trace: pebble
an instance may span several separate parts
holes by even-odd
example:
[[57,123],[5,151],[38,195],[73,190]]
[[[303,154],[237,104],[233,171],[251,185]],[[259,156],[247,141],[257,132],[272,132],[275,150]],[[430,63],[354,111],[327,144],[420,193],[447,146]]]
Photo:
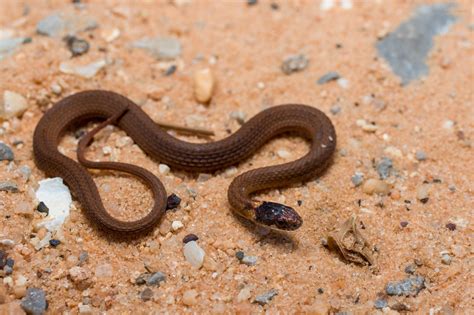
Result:
[[60,228],[69,215],[70,208],[72,201],[71,194],[68,187],[63,182],[62,178],[57,177],[55,178],[50,178],[39,181],[39,187],[36,193],[36,197],[39,201],[44,203],[49,210],[49,216],[53,219],[47,218],[42,221],[40,221],[39,226],[43,226],[50,231],[54,231]]
[[238,303],[249,300],[251,296],[251,292],[249,287],[247,286],[243,288],[242,288],[237,296],[237,303]]
[[6,160],[9,161],[13,161],[14,157],[14,156],[13,152],[9,146],[2,142],[0,142],[0,161]]
[[156,37],[154,38],[144,38],[133,42],[132,47],[146,50],[154,57],[159,60],[173,59],[180,56],[182,50],[180,41],[175,38],[169,37]]
[[369,123],[365,120],[363,119],[359,119],[356,121],[356,125],[360,127],[361,127],[362,130],[369,133],[372,133],[378,130],[378,127],[373,123]]
[[158,168],[160,173],[164,175],[165,175],[169,174],[170,170],[170,167],[168,165],[164,164],[159,164],[159,167]]
[[8,247],[13,247],[15,245],[15,241],[11,239],[1,239],[0,241],[0,245],[2,245]]
[[79,260],[78,264],[81,265],[82,265],[86,262],[88,261],[89,256],[87,251],[81,251],[79,255]]
[[0,191],[17,192],[19,191],[18,188],[17,184],[13,182],[9,181],[4,181],[6,182],[0,182]]
[[74,13],[76,12],[61,12],[59,13],[54,13],[46,17],[38,22],[37,26],[36,31],[40,34],[52,37],[63,37],[67,35],[73,35],[77,33],[82,31],[91,30],[97,28],[98,24],[92,17]]
[[90,271],[84,268],[77,266],[75,266],[69,269],[69,276],[71,279],[77,286],[80,290],[84,290],[88,288],[92,283],[88,280],[92,277]]
[[46,296],[45,292],[41,289],[37,288],[28,288],[25,297],[21,300],[21,304],[20,304],[24,311],[28,314],[39,315],[44,314],[47,308],[48,304],[46,300]]
[[183,238],[183,243],[185,243],[185,244],[191,241],[196,241],[200,238],[194,234],[189,234],[187,235]]
[[146,288],[141,292],[140,297],[144,302],[151,300],[153,297],[153,292],[150,288]]
[[384,157],[379,161],[379,162],[376,167],[376,169],[379,175],[380,179],[385,179],[389,177],[391,173],[393,166],[393,162],[390,158]]
[[152,274],[146,280],[146,285],[150,286],[155,285],[155,286],[159,286],[162,281],[163,283],[166,279],[166,275],[164,273],[160,272],[156,272]]
[[300,55],[296,55],[292,56],[289,57],[284,60],[281,66],[281,70],[286,74],[289,75],[295,72],[298,72],[303,70],[308,66],[309,62],[309,61],[305,55],[301,54]]
[[194,95],[197,101],[204,104],[209,102],[211,100],[215,83],[215,80],[211,70],[209,68],[205,68],[195,72],[193,77],[194,85]]
[[256,297],[254,301],[254,303],[257,303],[263,306],[264,305],[268,304],[278,293],[279,292],[275,289],[271,289],[271,290],[263,294]]
[[341,112],[341,105],[340,107],[337,103],[336,105],[331,106],[330,110],[331,114],[336,115],[340,112]]
[[447,223],[446,226],[446,228],[450,230],[451,231],[457,230],[456,229],[456,224],[454,223]]
[[66,43],[68,48],[72,54],[73,57],[78,56],[79,56],[88,52],[89,48],[89,44],[86,40],[78,38],[74,36],[66,36],[64,40],[65,40]]
[[239,261],[243,261],[241,260],[245,257],[245,253],[242,251],[237,251],[235,255],[236,255],[236,257]]
[[420,202],[424,203],[428,202],[429,198],[429,194],[430,186],[429,184],[421,184],[417,189],[417,198]]
[[180,197],[173,193],[167,198],[167,203],[166,210],[171,210],[176,208],[180,205],[181,199]]
[[446,252],[442,252],[441,255],[441,259],[442,263],[446,265],[450,265],[452,261],[452,257]]
[[56,239],[51,239],[50,241],[49,239],[49,243],[52,247],[56,247],[61,243],[60,240]]
[[390,187],[389,185],[381,180],[377,179],[367,179],[369,180],[365,181],[362,187],[362,191],[367,194],[371,195],[375,193],[377,194],[384,195],[388,194]]
[[329,72],[320,77],[317,81],[318,84],[321,85],[331,81],[337,80],[341,77],[338,72],[332,71]]
[[194,305],[197,303],[197,299],[198,293],[196,290],[188,290],[183,293],[182,301],[184,305],[190,306]]
[[402,295],[407,296],[416,296],[421,290],[425,288],[425,278],[421,276],[416,276],[414,277],[410,277],[398,282],[389,282],[386,287],[385,290],[387,294],[393,296],[393,295],[402,296]]
[[6,252],[4,250],[0,250],[0,269],[4,268],[6,266],[7,256],[8,256]]
[[16,51],[20,45],[24,44],[25,43],[31,42],[31,38],[7,38],[1,39],[0,37],[0,60],[10,55]]
[[425,161],[427,158],[427,156],[425,152],[420,150],[417,150],[415,154],[415,158],[419,161]]
[[382,309],[388,306],[388,302],[384,299],[377,299],[374,303],[374,307],[377,309]]
[[66,74],[70,74],[79,76],[83,78],[89,79],[94,77],[99,71],[107,65],[107,61],[104,59],[100,59],[96,61],[85,65],[81,65],[70,62],[61,62],[59,68],[60,71]]
[[248,266],[252,266],[256,265],[258,258],[255,256],[249,256],[245,255],[240,261],[244,264]]
[[405,273],[410,274],[414,274],[416,271],[416,266],[417,268],[416,264],[409,264],[409,265],[405,267]]
[[280,158],[285,159],[289,158],[291,157],[291,153],[286,150],[282,149],[281,149],[277,151],[277,154]]
[[0,118],[7,119],[14,117],[19,117],[27,110],[28,106],[27,100],[21,95],[15,92],[10,91],[6,89],[3,94],[3,101],[0,105]]
[[229,116],[230,116],[230,118],[235,120],[241,125],[243,125],[245,123],[246,115],[243,111],[232,111]]
[[113,269],[111,264],[105,263],[107,264],[98,265],[95,270],[95,276],[99,278],[104,278],[113,276]]
[[408,226],[409,222],[405,221],[401,221],[400,224],[401,227],[404,228]]
[[350,84],[348,79],[344,78],[339,78],[337,81],[338,85],[342,88],[345,89],[349,88],[349,86]]
[[20,215],[27,217],[31,217],[33,214],[33,210],[29,202],[22,201],[15,204],[14,213]]
[[87,304],[79,303],[78,307],[79,311],[79,314],[93,314],[93,310],[91,306]]
[[27,165],[22,165],[18,170],[19,172],[26,181],[29,180],[29,179],[31,175],[31,168]]
[[363,180],[364,174],[360,172],[355,172],[355,173],[351,178],[352,184],[353,182],[354,187],[356,187],[362,184]]
[[171,227],[173,231],[177,231],[184,227],[183,223],[181,221],[177,220],[172,222]]
[[102,31],[101,34],[102,38],[107,42],[110,43],[119,37],[121,33],[120,30],[121,29],[115,28],[113,29],[107,29]]
[[247,0],[247,5],[252,6],[257,4],[259,2],[256,0]]
[[184,246],[184,255],[186,259],[194,268],[198,269],[202,267],[204,260],[205,254],[204,250],[200,247],[199,246],[196,241],[189,241],[191,242],[187,242]]

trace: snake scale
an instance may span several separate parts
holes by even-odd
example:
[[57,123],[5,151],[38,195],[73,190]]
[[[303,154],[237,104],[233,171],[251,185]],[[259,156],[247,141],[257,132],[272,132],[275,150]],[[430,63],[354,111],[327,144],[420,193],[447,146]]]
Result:
[[[327,167],[336,146],[336,136],[334,128],[328,117],[321,111],[311,106],[295,104],[281,105],[264,110],[243,124],[238,131],[219,141],[198,144],[179,140],[169,134],[155,123],[142,109],[129,99],[116,93],[102,90],[91,90],[77,93],[62,99],[44,114],[34,131],[33,146],[34,155],[37,166],[49,176],[60,176],[70,188],[92,222],[96,222],[100,227],[113,233],[140,233],[149,231],[156,226],[165,211],[167,200],[166,190],[160,180],[148,170],[135,165],[116,162],[95,162],[87,160],[84,156],[85,150],[97,132],[108,124],[113,124],[126,132],[143,151],[156,160],[166,164],[172,168],[193,172],[212,172],[234,165],[248,158],[271,139],[289,131],[310,141],[310,150],[306,155],[292,162],[250,170],[236,177],[231,183],[228,190],[228,200],[233,210],[239,215],[255,223],[283,230],[294,230],[301,226],[302,218],[293,208],[273,202],[258,202],[251,198],[252,194],[262,190],[287,186],[293,183],[303,182],[314,178]],[[153,191],[154,205],[147,215],[135,221],[122,221],[111,216],[104,207],[97,188],[87,168],[106,169],[126,172],[139,178]],[[92,120],[102,120],[101,124],[84,136],[79,142],[77,153],[79,163],[61,153],[58,148],[59,142],[64,133],[73,127]]]

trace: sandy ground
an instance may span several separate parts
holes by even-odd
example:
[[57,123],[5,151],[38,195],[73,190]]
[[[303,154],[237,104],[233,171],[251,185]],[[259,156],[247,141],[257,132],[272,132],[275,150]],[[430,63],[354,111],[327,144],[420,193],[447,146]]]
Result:
[[[428,57],[429,75],[404,87],[376,51],[375,42],[408,18],[421,1],[356,1],[349,10],[337,4],[328,10],[311,1],[276,1],[278,9],[266,0],[251,6],[241,1],[139,1],[87,1],[81,10],[66,1],[30,1],[26,12],[23,1],[0,1],[0,28],[13,29],[17,35],[33,38],[1,62],[0,92],[11,90],[27,98],[28,110],[20,117],[3,121],[0,140],[12,148],[15,160],[0,162],[0,181],[14,180],[20,192],[0,192],[0,239],[14,239],[14,246],[0,245],[15,262],[12,275],[0,274],[0,310],[8,314],[8,307],[22,313],[18,306],[28,287],[45,290],[49,314],[86,312],[129,313],[293,313],[298,312],[363,314],[409,312],[424,314],[469,314],[474,308],[472,278],[472,228],[474,177],[472,140],[474,136],[472,2],[459,1],[454,11],[458,19],[446,35],[435,37],[434,47]],[[36,205],[32,192],[46,175],[35,166],[32,154],[32,133],[43,112],[57,100],[78,91],[98,88],[112,90],[134,99],[153,119],[214,130],[217,140],[238,129],[240,124],[229,113],[241,110],[248,119],[266,107],[286,103],[306,103],[325,111],[335,125],[339,141],[333,164],[320,179],[259,195],[261,199],[282,202],[300,211],[305,223],[296,233],[273,233],[240,220],[232,214],[226,198],[227,187],[234,176],[231,171],[199,176],[173,170],[165,175],[159,172],[159,162],[149,158],[135,145],[123,140],[126,133],[111,128],[93,145],[88,156],[141,165],[160,177],[169,193],[174,192],[183,199],[179,208],[168,213],[152,235],[127,242],[111,242],[96,231],[81,211],[80,200],[74,199],[72,213],[62,228],[61,245],[35,250],[29,240],[38,234],[33,225],[40,213],[18,214],[15,209],[26,202],[32,212]],[[107,209],[118,218],[131,219],[144,214],[152,202],[150,192],[137,180],[120,174],[93,173]],[[88,52],[74,59],[63,40],[36,34],[36,24],[52,11],[69,11],[93,16],[100,26],[77,34],[91,44]],[[356,213],[362,233],[375,248],[376,268],[349,263],[322,245],[328,233]],[[262,166],[277,164],[302,156],[309,146],[301,138],[283,137],[270,142],[252,158],[237,165],[237,174]],[[157,60],[144,50],[130,48],[130,42],[148,36],[173,36],[182,44],[182,55],[170,61]],[[406,267],[416,263],[415,274],[424,277],[426,287],[416,296],[386,296],[386,283],[407,279]],[[193,94],[193,72],[210,67],[217,83],[209,106],[198,105]],[[90,80],[58,71],[60,62],[72,60],[84,64],[106,57],[111,62]],[[182,238],[190,232],[197,235],[206,255],[203,268],[195,269],[184,259]],[[375,167],[385,156],[394,162],[390,176],[383,181],[391,186],[383,195],[363,193],[366,180],[380,178]],[[279,69],[285,57],[303,53],[310,62],[305,69],[287,76]],[[137,285],[134,280],[147,269],[167,275],[160,286]],[[71,132],[61,142],[62,151],[74,158],[77,140]],[[349,84],[333,81],[319,86],[317,79],[329,71],[337,71]],[[264,306],[253,302],[255,297],[274,289],[279,293]],[[240,263],[235,254],[239,251],[258,258],[254,267]],[[357,172],[363,173],[364,183],[356,188],[350,178]],[[429,190],[427,203],[416,197],[423,183]],[[108,43],[103,37],[116,28],[121,31],[119,37]],[[32,168],[28,180],[18,174],[21,166]],[[165,77],[162,72],[171,64],[178,65],[175,73]],[[361,118],[376,125],[375,130],[361,128]],[[376,311],[374,301],[386,300],[388,307]],[[78,280],[70,269],[79,266],[84,277]],[[174,232],[170,223],[179,220],[185,226]],[[151,289],[151,299],[142,301],[145,288]],[[424,151],[426,160],[416,160],[416,151]],[[61,93],[53,94],[52,85],[61,85]],[[179,137],[191,141],[204,141],[195,137]],[[329,110],[335,106],[341,109],[336,115]],[[454,223],[454,231],[445,226]],[[112,153],[103,150],[109,145]]]

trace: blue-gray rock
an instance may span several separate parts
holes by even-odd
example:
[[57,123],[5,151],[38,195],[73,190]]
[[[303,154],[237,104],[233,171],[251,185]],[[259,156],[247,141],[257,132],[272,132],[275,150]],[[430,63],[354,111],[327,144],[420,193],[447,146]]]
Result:
[[363,181],[363,173],[359,172],[355,172],[355,173],[351,178],[351,180],[354,186],[355,187],[359,186]]
[[168,59],[172,59],[180,56],[182,50],[180,41],[175,38],[169,37],[156,37],[154,38],[145,38],[136,41],[132,43],[132,47],[137,48],[143,49],[147,51],[154,56],[157,60]]
[[37,288],[29,288],[26,293],[26,296],[22,300],[20,305],[27,314],[38,315],[44,314],[47,308],[48,304],[47,304],[45,292],[41,289]]
[[275,289],[271,289],[271,290],[263,294],[256,297],[254,301],[254,303],[257,303],[263,306],[264,305],[269,303],[278,293],[279,292]]
[[6,160],[11,161],[14,159],[14,155],[13,152],[10,147],[5,144],[1,142],[0,143],[0,161]]
[[379,162],[376,167],[376,169],[379,175],[380,179],[385,179],[389,177],[391,173],[391,171],[393,167],[393,161],[389,158],[383,157]]
[[317,81],[318,84],[321,85],[334,80],[338,80],[340,78],[340,74],[336,72],[332,71],[330,72],[329,72],[320,77]]
[[309,61],[305,55],[301,54],[300,55],[296,55],[292,56],[289,57],[284,60],[281,66],[281,70],[286,74],[289,75],[295,72],[298,72],[303,70],[308,66],[309,62]]
[[10,55],[21,45],[30,41],[31,41],[31,38],[27,38],[22,37],[18,38],[12,38],[0,39],[0,60],[1,60],[9,55]]
[[437,3],[439,4],[425,5],[418,7],[411,18],[403,23],[393,32],[389,34],[383,39],[376,43],[376,47],[380,56],[382,56],[389,64],[393,72],[400,77],[403,85],[405,85],[418,78],[429,73],[429,69],[426,63],[426,59],[433,45],[433,36],[446,33],[451,25],[456,21],[456,17],[451,14],[451,9],[456,5],[452,3]]
[[241,259],[241,263],[242,263],[248,266],[252,266],[256,265],[258,258],[255,256],[245,256]]
[[67,35],[74,35],[82,31],[91,30],[99,27],[95,19],[89,16],[85,15],[66,12],[56,12],[46,17],[38,22],[36,31],[40,34],[52,37],[63,37]]
[[388,304],[386,300],[384,299],[377,299],[374,303],[374,307],[377,309],[382,309],[388,306]]
[[420,150],[417,150],[415,154],[415,158],[419,161],[425,161],[427,158],[427,156],[425,152]]
[[333,115],[337,115],[341,110],[341,107],[340,106],[336,104],[337,105],[333,105],[330,109],[330,111]]
[[158,272],[151,274],[147,280],[146,278],[146,284],[150,286],[151,285],[160,285],[160,282],[162,282],[166,280],[166,276],[164,273],[160,272]]
[[421,276],[416,276],[414,277],[410,277],[398,282],[389,282],[386,287],[385,290],[388,295],[405,296],[416,296],[421,290],[425,288],[425,278]]
[[17,184],[11,181],[7,181],[3,182],[0,182],[0,191],[17,192],[19,191],[18,188]]

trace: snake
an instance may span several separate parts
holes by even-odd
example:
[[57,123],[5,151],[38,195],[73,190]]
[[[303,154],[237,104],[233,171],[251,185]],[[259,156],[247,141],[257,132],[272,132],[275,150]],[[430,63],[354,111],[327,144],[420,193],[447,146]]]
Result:
[[[166,210],[167,198],[166,189],[157,176],[148,170],[136,165],[109,161],[91,161],[85,158],[86,149],[93,140],[94,135],[107,125],[113,125],[124,131],[147,155],[173,169],[196,173],[210,173],[229,168],[249,158],[265,144],[275,137],[290,133],[307,140],[310,145],[309,151],[301,157],[291,162],[249,170],[235,177],[228,188],[227,197],[230,206],[236,214],[254,223],[273,229],[290,231],[298,229],[303,223],[302,218],[294,208],[277,202],[256,200],[255,194],[265,190],[286,187],[293,184],[306,182],[318,176],[329,165],[336,146],[336,133],[331,120],[320,110],[312,106],[299,104],[288,104],[273,106],[263,110],[241,125],[238,130],[224,138],[213,142],[195,143],[180,140],[159,126],[136,104],[126,97],[112,91],[100,90],[86,90],[65,97],[54,104],[40,119],[34,131],[33,140],[33,154],[37,167],[49,176],[62,178],[80,204],[88,219],[103,229],[112,233],[132,235],[151,231],[160,221]],[[133,221],[123,221],[111,215],[105,208],[96,185],[88,169],[101,169],[124,172],[139,178],[152,192],[154,204],[146,215]],[[71,129],[92,121],[100,121],[98,125],[79,139],[77,149],[77,161],[61,153],[59,149],[60,140]]]

